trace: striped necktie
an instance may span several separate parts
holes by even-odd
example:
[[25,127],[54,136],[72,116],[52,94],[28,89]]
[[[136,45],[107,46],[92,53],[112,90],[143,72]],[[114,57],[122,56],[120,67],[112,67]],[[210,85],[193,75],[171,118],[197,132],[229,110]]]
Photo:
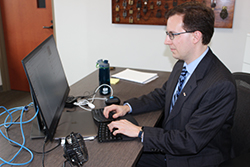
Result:
[[174,95],[172,99],[171,107],[172,109],[178,97],[182,90],[183,84],[186,78],[186,74],[189,72],[186,70],[186,66],[184,66],[181,73],[179,78],[178,81],[178,85],[177,83],[178,87],[177,90]]

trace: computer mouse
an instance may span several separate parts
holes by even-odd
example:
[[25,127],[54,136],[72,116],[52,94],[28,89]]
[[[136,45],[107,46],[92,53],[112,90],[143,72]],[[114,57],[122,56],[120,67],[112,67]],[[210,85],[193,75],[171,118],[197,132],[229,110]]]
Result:
[[105,102],[107,106],[110,105],[115,104],[119,105],[120,103],[120,99],[118,97],[114,96],[111,96],[107,98]]

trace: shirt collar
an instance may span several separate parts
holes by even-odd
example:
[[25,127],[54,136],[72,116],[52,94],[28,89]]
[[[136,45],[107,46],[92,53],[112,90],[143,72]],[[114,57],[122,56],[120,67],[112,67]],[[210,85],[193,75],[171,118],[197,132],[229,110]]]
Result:
[[190,75],[194,72],[195,69],[203,58],[207,53],[209,49],[209,48],[208,46],[204,53],[195,60],[189,64],[187,65],[185,61],[183,65],[184,67],[185,65],[187,70]]

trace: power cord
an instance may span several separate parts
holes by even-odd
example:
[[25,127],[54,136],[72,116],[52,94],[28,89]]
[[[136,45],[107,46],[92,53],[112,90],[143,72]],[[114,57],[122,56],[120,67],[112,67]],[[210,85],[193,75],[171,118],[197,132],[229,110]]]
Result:
[[92,104],[94,100],[97,92],[102,86],[108,86],[110,88],[111,92],[111,97],[113,97],[113,90],[111,86],[107,84],[103,84],[99,86],[96,88],[96,89],[92,98],[92,102],[91,100]]
[[[111,92],[111,97],[113,97],[113,90],[111,86],[107,84],[103,84],[99,86],[95,89],[95,90],[92,96],[93,97],[89,96],[90,97],[86,99],[80,98],[77,99],[77,102],[74,102],[73,104],[87,111],[93,111],[91,110],[95,108],[95,107],[94,103],[93,105],[94,100],[105,100],[108,98],[102,98],[96,97],[97,91],[103,86],[108,86],[110,88]],[[84,107],[87,105],[89,108]]]
[[65,166],[67,162],[68,163],[69,163],[71,167],[72,167],[71,162],[69,160],[65,160],[63,164],[63,167],[67,167]]
[[[11,123],[12,121],[12,114],[17,111],[21,109],[22,109],[22,107],[14,108],[8,110],[4,107],[3,106],[1,107],[0,108],[4,108],[5,110],[5,112],[0,114],[0,116],[7,112],[8,114],[5,120],[5,131],[7,139],[10,144],[11,145],[15,147],[19,147],[21,146],[17,144],[10,139],[8,132],[9,128],[15,123],[11,124],[8,124],[10,125],[6,126],[8,118],[10,117],[11,119]],[[57,140],[59,141],[57,145],[53,148],[47,151],[45,151],[45,144],[47,140],[46,136],[44,140],[43,150],[42,152],[38,152],[31,149],[27,147],[26,148],[28,149],[24,149],[29,152],[31,151],[32,152],[36,154],[42,154],[43,156],[42,163],[44,167],[44,158],[45,154],[46,154],[54,150],[60,146],[61,140]],[[24,111],[28,111],[28,108],[31,107],[32,103],[28,106],[24,106]],[[18,118],[19,120],[20,118],[22,114],[18,116],[13,122],[17,122]],[[24,165],[22,164],[15,164],[18,165]],[[0,166],[5,165],[3,164],[1,164]],[[5,163],[5,164],[9,164],[10,163]],[[14,112],[9,112],[12,111]],[[25,123],[27,122],[22,122]],[[7,161],[10,162],[12,161]],[[32,118],[31,120],[33,120]],[[30,151],[28,151],[29,149]],[[1,125],[2,127],[2,124]]]
[[47,136],[45,136],[44,141],[43,148],[42,161],[42,166],[44,167],[44,163],[45,155],[45,145],[47,140]]
[[[13,157],[9,160],[8,161],[0,157],[0,160],[4,163],[0,164],[0,167],[6,164],[11,165],[25,165],[29,163],[33,160],[33,154],[28,148],[24,146],[25,144],[25,138],[23,130],[23,124],[29,123],[30,122],[37,116],[38,112],[38,109],[35,114],[31,119],[27,121],[23,121],[23,113],[27,111],[29,107],[33,105],[33,103],[28,104],[30,105],[14,108],[7,110],[4,106],[0,106],[0,110],[2,108],[5,110],[0,115],[1,116],[6,113],[8,114],[5,119],[4,123],[0,124],[0,127],[4,126],[5,128],[9,128],[13,125],[15,124],[20,125],[20,129],[23,141],[22,144],[19,143],[9,138],[0,130],[0,132],[4,138],[12,143],[13,143],[20,147],[20,148]],[[30,153],[30,157],[31,156],[29,161],[22,163],[12,163],[12,162],[17,156],[21,151],[23,149],[24,149]],[[20,118],[20,122],[17,122],[17,119],[15,120],[16,122],[11,121],[13,120],[12,114],[21,110]],[[8,122],[8,118],[10,118],[10,122]]]
[[[30,148],[28,149],[30,150],[34,153],[37,154],[41,154],[45,153],[45,154],[49,153],[57,148],[61,145],[61,140],[58,140],[58,144],[56,146],[45,152],[42,152],[36,151]],[[10,138],[8,132],[8,128],[6,128],[5,131],[7,138]],[[10,145],[12,145],[14,147],[19,147],[19,146],[9,141]]]

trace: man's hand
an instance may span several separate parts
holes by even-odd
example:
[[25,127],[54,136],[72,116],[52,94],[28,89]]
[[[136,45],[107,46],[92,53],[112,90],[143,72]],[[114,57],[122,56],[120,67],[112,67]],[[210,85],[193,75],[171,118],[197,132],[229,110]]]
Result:
[[114,121],[113,121],[109,124],[108,125],[109,128],[112,133],[113,129],[113,128],[117,128],[118,129],[113,132],[113,135],[115,135],[119,133],[123,134],[130,137],[138,137],[138,135],[141,129],[141,127],[135,125],[127,120],[123,119],[122,120]]
[[105,107],[103,113],[106,118],[110,117],[109,116],[109,114],[111,111],[115,112],[115,115],[114,113],[113,118],[117,118],[125,115],[130,111],[130,109],[128,105],[120,106],[122,105],[113,105]]

